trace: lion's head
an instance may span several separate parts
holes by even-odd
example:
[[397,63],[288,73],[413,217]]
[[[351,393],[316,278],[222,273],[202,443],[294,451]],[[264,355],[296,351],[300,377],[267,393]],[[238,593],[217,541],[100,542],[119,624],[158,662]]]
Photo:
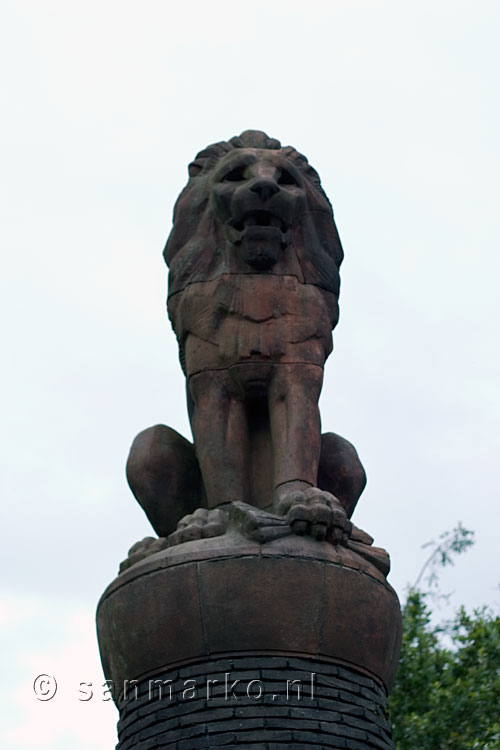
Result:
[[175,294],[192,282],[210,280],[223,273],[249,273],[264,272],[293,273],[306,283],[314,284],[337,295],[339,290],[339,268],[343,254],[330,203],[322,189],[318,175],[303,156],[290,146],[282,147],[279,141],[269,138],[264,132],[248,130],[226,142],[216,143],[201,151],[189,166],[189,181],[179,197],[175,206],[173,227],[163,254],[170,268],[169,295]]

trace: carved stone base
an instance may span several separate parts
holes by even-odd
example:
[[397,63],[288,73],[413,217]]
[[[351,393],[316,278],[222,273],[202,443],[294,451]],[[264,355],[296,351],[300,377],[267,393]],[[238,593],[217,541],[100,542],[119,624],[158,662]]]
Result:
[[226,749],[247,747],[260,750],[306,748],[336,748],[392,750],[391,730],[386,717],[386,694],[383,688],[373,679],[345,667],[294,657],[257,655],[212,660],[164,672],[128,688],[128,698],[120,700],[119,743],[116,750],[151,750],[156,747],[171,750],[191,750],[222,747]]
[[350,548],[295,535],[260,544],[233,530],[220,537],[195,540],[161,550],[134,564],[118,576],[105,592],[98,607],[97,623],[102,662],[107,679],[113,680],[116,695],[121,694],[126,680],[143,680],[159,672],[210,659],[241,656],[246,653],[298,656],[315,661],[340,663],[363,673],[390,689],[395,673],[400,644],[401,620],[398,598],[382,573],[373,563]]

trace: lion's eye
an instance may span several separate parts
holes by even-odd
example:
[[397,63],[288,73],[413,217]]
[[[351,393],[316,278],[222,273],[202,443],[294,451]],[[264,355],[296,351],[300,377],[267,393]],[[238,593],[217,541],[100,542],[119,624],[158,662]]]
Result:
[[245,180],[246,165],[241,165],[233,169],[223,177],[223,181],[237,182]]
[[278,184],[283,185],[298,186],[298,183],[294,176],[291,173],[284,169],[282,169],[278,180]]

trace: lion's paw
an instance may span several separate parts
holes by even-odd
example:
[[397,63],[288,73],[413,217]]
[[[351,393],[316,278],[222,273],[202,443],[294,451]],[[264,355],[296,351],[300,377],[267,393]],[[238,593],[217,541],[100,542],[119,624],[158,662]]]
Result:
[[136,563],[150,556],[167,548],[168,544],[167,540],[163,537],[158,538],[150,537],[146,537],[133,545],[128,552],[128,556],[120,565],[119,571],[120,573],[127,569]]
[[174,546],[189,541],[220,536],[226,532],[228,520],[226,513],[221,508],[211,509],[198,508],[194,513],[188,515],[181,519],[177,525],[177,530],[168,536],[168,541],[170,546]]
[[334,495],[316,488],[310,488],[303,491],[293,491],[281,498],[278,504],[278,511],[287,518],[293,533],[301,535],[308,534],[320,541],[326,540],[334,544],[346,543],[350,533],[351,524],[338,500]]

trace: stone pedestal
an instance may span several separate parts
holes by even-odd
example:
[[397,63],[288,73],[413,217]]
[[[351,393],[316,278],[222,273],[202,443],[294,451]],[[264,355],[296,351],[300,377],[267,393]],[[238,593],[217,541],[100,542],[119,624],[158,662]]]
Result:
[[270,747],[391,748],[390,730],[385,714],[386,696],[394,678],[400,646],[400,612],[397,596],[375,565],[347,547],[293,535],[259,545],[233,530],[221,537],[194,541],[162,550],[132,565],[117,577],[103,595],[98,608],[98,632],[105,677],[113,682],[115,697],[120,710],[119,750],[147,750],[151,748]]

